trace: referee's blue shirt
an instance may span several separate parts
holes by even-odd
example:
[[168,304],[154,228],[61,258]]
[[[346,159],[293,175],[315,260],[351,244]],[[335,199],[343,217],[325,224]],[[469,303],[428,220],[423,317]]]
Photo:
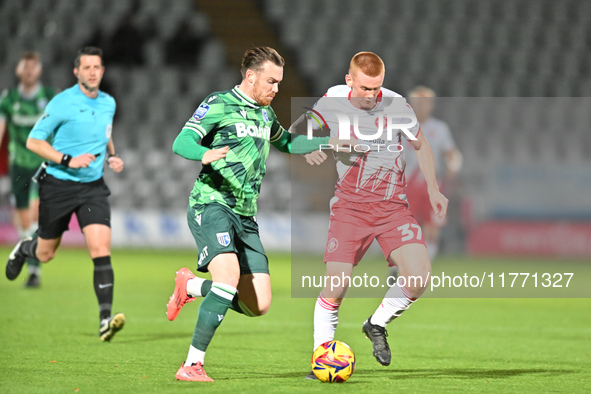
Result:
[[77,84],[55,96],[48,104],[43,115],[37,122],[28,136],[33,139],[46,140],[51,137],[52,145],[55,150],[73,157],[86,153],[98,155],[97,159],[86,168],[67,168],[54,162],[50,162],[46,172],[59,179],[85,183],[97,180],[103,176],[103,165],[106,154],[106,148],[111,136],[113,119],[117,105],[113,97],[101,91],[96,98],[90,98],[83,93]]

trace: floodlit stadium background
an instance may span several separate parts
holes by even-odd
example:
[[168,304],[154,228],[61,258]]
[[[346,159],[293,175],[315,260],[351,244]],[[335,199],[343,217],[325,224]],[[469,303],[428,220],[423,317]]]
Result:
[[[204,96],[213,91],[227,89],[240,82],[239,65],[241,55],[251,44],[274,46],[287,60],[283,84],[273,106],[286,127],[290,120],[290,97],[321,96],[329,86],[342,83],[352,54],[364,50],[374,51],[386,61],[385,86],[404,95],[415,85],[427,85],[439,94],[435,115],[449,124],[465,163],[455,184],[443,184],[450,201],[449,224],[442,233],[441,253],[548,256],[588,258],[591,254],[591,110],[591,3],[573,0],[551,1],[388,0],[354,1],[269,0],[251,1],[140,1],[0,0],[0,89],[15,85],[14,68],[21,51],[34,49],[42,53],[44,68],[43,82],[62,90],[76,83],[71,71],[76,51],[86,44],[104,48],[106,71],[103,88],[117,99],[118,107],[113,133],[117,150],[127,165],[121,176],[106,170],[107,181],[112,191],[114,246],[195,248],[185,222],[186,200],[201,166],[173,155],[171,148],[173,140]],[[289,250],[292,210],[303,210],[311,216],[326,210],[332,189],[310,183],[310,173],[291,171],[290,157],[272,150],[259,204],[263,242],[269,250]],[[0,177],[0,243],[11,244],[18,238],[11,224],[8,177]],[[65,243],[82,244],[79,231],[69,231]],[[330,180],[335,167],[329,161],[320,170]],[[297,200],[292,194],[294,187],[299,191]]]

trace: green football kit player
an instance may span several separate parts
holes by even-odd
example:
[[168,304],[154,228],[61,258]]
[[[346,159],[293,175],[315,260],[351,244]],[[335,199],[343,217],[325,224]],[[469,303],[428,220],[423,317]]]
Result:
[[261,316],[268,311],[271,301],[271,289],[267,257],[259,236],[258,226],[255,218],[262,179],[266,172],[266,162],[271,144],[282,152],[303,154],[318,149],[319,145],[329,143],[329,137],[309,139],[304,135],[293,136],[280,125],[270,104],[283,77],[284,60],[274,49],[267,47],[255,47],[247,51],[242,60],[242,83],[230,90],[211,94],[200,105],[174,142],[173,151],[186,159],[202,161],[203,166],[190,196],[187,219],[199,251],[197,271],[211,273],[212,281],[197,277],[186,267],[177,272],[175,289],[167,306],[168,320],[174,320],[184,304],[198,297],[204,297],[199,308],[198,318],[187,358],[176,374],[177,380],[200,381],[213,381],[203,370],[205,352],[215,332],[229,308],[248,316]]
[[[39,197],[37,184],[31,180],[43,161],[41,157],[26,148],[26,142],[30,132],[36,122],[43,113],[46,106],[55,94],[53,89],[42,85],[39,81],[42,72],[41,57],[35,52],[25,52],[21,56],[15,72],[20,82],[17,87],[5,90],[0,96],[0,142],[6,133],[9,139],[9,164],[11,183],[12,200],[15,207],[14,222],[21,239],[32,236],[37,229]],[[40,283],[40,265],[38,260],[33,258],[28,259],[29,277],[26,283],[26,287],[38,287]]]

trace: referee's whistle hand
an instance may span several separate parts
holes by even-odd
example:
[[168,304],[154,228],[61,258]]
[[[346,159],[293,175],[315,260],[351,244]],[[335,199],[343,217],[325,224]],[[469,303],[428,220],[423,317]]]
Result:
[[88,167],[91,163],[92,162],[96,160],[96,159],[95,155],[87,153],[78,156],[71,159],[69,166],[71,168],[84,168]]

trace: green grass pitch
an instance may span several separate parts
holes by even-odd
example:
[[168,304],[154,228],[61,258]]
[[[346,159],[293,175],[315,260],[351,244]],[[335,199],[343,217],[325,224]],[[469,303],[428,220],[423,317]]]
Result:
[[[215,383],[176,382],[175,372],[186,356],[196,318],[199,301],[187,305],[173,323],[166,319],[165,306],[173,289],[175,270],[183,266],[196,267],[196,252],[114,250],[113,255],[116,281],[114,311],[126,313],[127,325],[110,343],[101,343],[98,337],[98,309],[92,286],[92,264],[85,251],[63,248],[53,262],[43,267],[43,283],[40,289],[28,290],[23,287],[24,273],[14,282],[0,279],[0,353],[0,393],[91,392],[127,393],[132,392],[262,392],[440,392],[444,391],[503,392],[591,392],[591,299],[422,299],[388,328],[394,360],[389,367],[381,367],[372,356],[370,343],[361,333],[361,323],[374,311],[379,299],[349,299],[342,305],[336,338],[348,343],[357,355],[357,370],[345,384],[326,384],[302,379],[310,369],[314,300],[290,298],[290,268],[288,255],[270,254],[274,298],[270,312],[264,317],[250,318],[230,312],[214,338],[206,357],[206,370]],[[0,247],[0,256],[8,256],[9,249]]]

